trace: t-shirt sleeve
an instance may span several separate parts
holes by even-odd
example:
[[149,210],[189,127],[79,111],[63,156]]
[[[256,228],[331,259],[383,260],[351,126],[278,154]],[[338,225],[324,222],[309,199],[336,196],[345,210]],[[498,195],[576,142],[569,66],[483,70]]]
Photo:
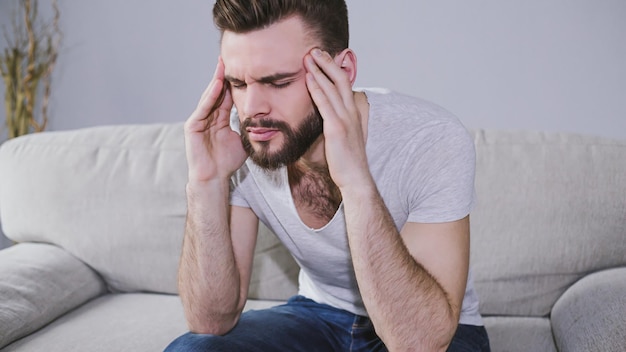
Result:
[[[250,182],[251,177],[250,172],[245,162],[241,168],[234,173],[230,181],[230,195],[229,200],[231,206],[236,206],[250,208],[250,206],[244,195],[246,193],[242,190],[246,187],[246,182]],[[239,131],[239,119],[236,108],[233,106],[230,115],[230,126],[233,131]]]
[[236,206],[241,207],[250,208],[250,206],[244,195],[243,189],[245,186],[244,180],[248,179],[249,173],[244,165],[231,177],[230,184],[230,191],[229,200],[231,206]]
[[409,215],[407,221],[412,222],[428,223],[447,222],[458,220],[468,215],[474,206],[475,200],[474,180],[475,176],[475,147],[470,135],[466,129],[459,123],[442,123],[429,129],[424,141],[419,144],[419,150],[415,150],[415,159],[411,166],[407,167],[407,173],[404,178],[405,186],[408,192]]

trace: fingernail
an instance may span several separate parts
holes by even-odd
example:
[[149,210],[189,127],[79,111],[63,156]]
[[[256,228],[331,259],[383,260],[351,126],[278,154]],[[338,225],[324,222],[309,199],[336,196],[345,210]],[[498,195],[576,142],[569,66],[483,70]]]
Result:
[[316,48],[312,51],[312,54],[319,57],[322,56],[322,51],[320,49]]

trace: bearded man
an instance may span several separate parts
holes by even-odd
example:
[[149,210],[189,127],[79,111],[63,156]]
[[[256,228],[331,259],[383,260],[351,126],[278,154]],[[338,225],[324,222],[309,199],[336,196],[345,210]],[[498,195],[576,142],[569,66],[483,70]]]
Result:
[[[474,148],[467,131],[454,116],[432,103],[384,90],[353,90],[357,72],[357,54],[348,47],[348,18],[345,0],[218,0],[213,9],[214,21],[221,32],[221,54],[212,80],[185,126],[186,153],[189,167],[187,190],[188,212],[179,275],[179,289],[190,331],[173,342],[167,351],[489,351],[488,339],[482,323],[469,268],[469,214],[474,202]],[[283,305],[264,310],[242,312],[247,298],[259,220],[275,233],[300,265],[299,294]]]

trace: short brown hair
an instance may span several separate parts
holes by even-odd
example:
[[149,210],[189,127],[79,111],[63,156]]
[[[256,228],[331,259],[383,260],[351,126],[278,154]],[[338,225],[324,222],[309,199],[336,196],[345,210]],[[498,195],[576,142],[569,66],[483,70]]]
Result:
[[307,28],[315,38],[319,39],[323,50],[327,51],[332,55],[337,54],[349,46],[349,31],[347,7],[344,0],[217,0],[213,9],[213,16],[215,24],[222,34],[226,31],[237,33],[244,33],[265,28],[275,23],[292,16],[299,16]]

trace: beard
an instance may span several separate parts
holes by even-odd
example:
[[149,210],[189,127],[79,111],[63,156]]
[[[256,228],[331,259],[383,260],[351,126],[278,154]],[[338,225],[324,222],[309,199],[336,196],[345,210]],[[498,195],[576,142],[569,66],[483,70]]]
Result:
[[[267,170],[275,170],[281,167],[294,163],[304,155],[323,132],[323,119],[316,107],[314,111],[309,114],[301,124],[294,129],[284,122],[270,119],[247,119],[240,125],[240,134],[243,146],[252,161],[260,167]],[[249,139],[247,129],[249,127],[259,127],[277,129],[283,134],[284,142],[277,151],[270,151],[270,141],[256,142],[259,146],[255,149],[252,145]]]

